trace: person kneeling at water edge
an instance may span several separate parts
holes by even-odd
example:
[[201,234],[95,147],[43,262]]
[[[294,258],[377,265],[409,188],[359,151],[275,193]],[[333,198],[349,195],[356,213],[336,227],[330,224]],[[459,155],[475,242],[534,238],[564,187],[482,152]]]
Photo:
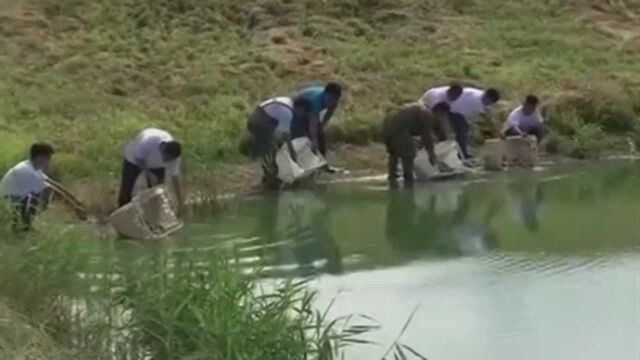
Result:
[[502,132],[504,136],[535,136],[538,142],[540,142],[544,135],[544,131],[543,124],[544,120],[538,108],[539,100],[537,96],[533,95],[530,95],[526,97],[524,104],[514,109],[509,115],[503,127]]
[[[311,111],[309,123],[309,136],[312,142],[314,153],[317,149],[325,158],[327,154],[327,150],[325,133],[325,129],[330,120],[333,116],[342,95],[342,89],[340,85],[336,83],[328,83],[325,87],[317,86],[308,87],[299,92],[294,99],[308,99],[311,103]],[[334,170],[327,166],[327,171],[334,172]],[[322,119],[320,119],[321,113],[326,110]]]
[[277,177],[278,173],[278,168],[276,162],[276,154],[280,146],[284,143],[286,143],[293,161],[297,161],[295,152],[292,145],[290,135],[293,122],[308,122],[311,109],[311,104],[309,100],[302,98],[294,100],[288,97],[275,97],[260,104],[249,117],[247,125],[248,130],[251,136],[250,142],[252,155],[256,157],[262,157],[263,180],[263,184],[270,188],[276,187],[280,184]]
[[51,145],[44,143],[36,143],[31,146],[30,153],[30,158],[19,163],[13,167],[5,174],[0,183],[0,196],[8,200],[15,213],[13,225],[15,231],[25,231],[31,229],[32,222],[39,209],[45,209],[48,204],[50,191],[47,182],[48,178],[45,173],[49,167],[54,151]]
[[120,207],[131,202],[134,185],[139,175],[144,172],[148,186],[152,187],[164,182],[166,177],[170,177],[178,203],[178,214],[182,213],[184,201],[179,172],[182,149],[180,144],[168,132],[158,129],[151,128],[141,131],[124,149],[124,159],[118,203]]
[[430,164],[442,166],[437,160],[434,150],[434,135],[440,139],[446,138],[444,123],[450,117],[450,107],[446,102],[441,102],[429,110],[421,103],[410,104],[385,118],[383,125],[383,137],[388,153],[388,179],[393,185],[397,180],[398,161],[402,160],[403,173],[405,184],[410,186],[414,180],[414,162],[417,150],[414,145],[413,136],[420,136],[429,158]]

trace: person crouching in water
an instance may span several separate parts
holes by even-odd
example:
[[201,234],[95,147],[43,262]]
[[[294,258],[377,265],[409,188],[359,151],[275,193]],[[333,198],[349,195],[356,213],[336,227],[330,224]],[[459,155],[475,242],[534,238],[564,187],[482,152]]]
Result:
[[13,222],[13,229],[16,231],[26,231],[31,229],[33,220],[39,209],[45,209],[48,204],[50,191],[47,182],[48,178],[45,172],[48,170],[54,151],[52,146],[46,143],[36,143],[31,146],[29,159],[21,162],[14,166],[5,174],[0,183],[0,196],[8,200],[15,215]]
[[293,161],[297,161],[296,153],[292,145],[291,128],[294,122],[308,123],[312,106],[310,101],[304,98],[292,99],[288,97],[275,97],[260,104],[249,117],[247,127],[250,134],[250,152],[255,157],[261,157],[263,174],[262,183],[268,189],[277,189],[280,184],[278,177],[278,168],[276,162],[276,154],[281,144],[286,143]]
[[408,104],[398,111],[386,117],[383,124],[383,138],[388,154],[388,178],[392,186],[397,185],[397,171],[399,160],[402,164],[405,186],[411,186],[414,181],[414,162],[417,150],[414,144],[413,137],[420,136],[429,158],[430,164],[439,166],[434,150],[434,135],[439,139],[446,139],[446,123],[450,115],[450,107],[445,101],[437,104],[430,110],[422,103]]
[[512,136],[521,136],[525,137],[530,136],[535,136],[538,143],[541,141],[544,135],[544,129],[543,124],[544,120],[538,108],[539,100],[537,96],[533,95],[526,96],[525,103],[513,110],[509,115],[503,127],[502,133],[505,137]]
[[184,200],[182,186],[180,178],[180,160],[182,152],[181,144],[175,140],[173,136],[164,130],[150,128],[142,131],[126,145],[124,152],[124,158],[118,204],[121,207],[131,202],[134,187],[139,175],[144,172],[148,186],[152,187],[165,182],[165,178],[170,178],[178,203],[178,216],[182,215],[184,208]]

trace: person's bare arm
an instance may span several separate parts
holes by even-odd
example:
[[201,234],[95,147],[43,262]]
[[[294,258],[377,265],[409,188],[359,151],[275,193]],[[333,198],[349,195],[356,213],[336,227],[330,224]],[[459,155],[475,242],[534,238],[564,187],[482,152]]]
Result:
[[335,113],[336,107],[331,107],[329,108],[328,108],[322,121],[322,122],[321,126],[324,127],[326,126]]
[[423,131],[421,136],[423,145],[428,155],[431,165],[436,165],[437,160],[434,149],[433,133],[433,126],[430,120],[429,123]]
[[319,118],[318,114],[312,114],[309,119],[309,134],[311,138],[312,145],[312,149],[315,153],[319,147],[318,132],[319,122]]

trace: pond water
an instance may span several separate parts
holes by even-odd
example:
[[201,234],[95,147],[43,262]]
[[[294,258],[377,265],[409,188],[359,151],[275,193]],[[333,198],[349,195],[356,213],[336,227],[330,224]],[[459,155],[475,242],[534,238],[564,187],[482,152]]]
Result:
[[605,163],[552,166],[545,170],[491,174],[474,180],[419,185],[412,190],[389,190],[384,183],[337,184],[235,203],[221,216],[197,215],[187,229],[191,241],[203,246],[224,246],[233,249],[238,265],[247,272],[261,267],[269,278],[309,278],[311,287],[318,291],[318,308],[331,304],[330,317],[359,313],[376,319],[382,328],[366,336],[380,345],[357,346],[347,352],[347,359],[380,359],[415,311],[399,342],[412,347],[429,359],[595,359],[639,360],[640,352],[640,162],[609,162]]

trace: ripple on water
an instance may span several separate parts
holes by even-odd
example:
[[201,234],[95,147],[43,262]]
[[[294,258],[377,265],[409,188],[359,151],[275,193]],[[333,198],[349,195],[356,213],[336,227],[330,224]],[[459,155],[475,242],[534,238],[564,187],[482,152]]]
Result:
[[601,252],[582,256],[578,255],[568,256],[562,255],[541,253],[537,254],[494,252],[482,258],[482,261],[489,264],[492,268],[504,273],[515,274],[529,274],[533,273],[540,276],[552,276],[569,274],[597,269],[605,269],[628,263],[636,264],[640,268],[638,261],[640,257],[640,247],[623,253],[615,252]]

